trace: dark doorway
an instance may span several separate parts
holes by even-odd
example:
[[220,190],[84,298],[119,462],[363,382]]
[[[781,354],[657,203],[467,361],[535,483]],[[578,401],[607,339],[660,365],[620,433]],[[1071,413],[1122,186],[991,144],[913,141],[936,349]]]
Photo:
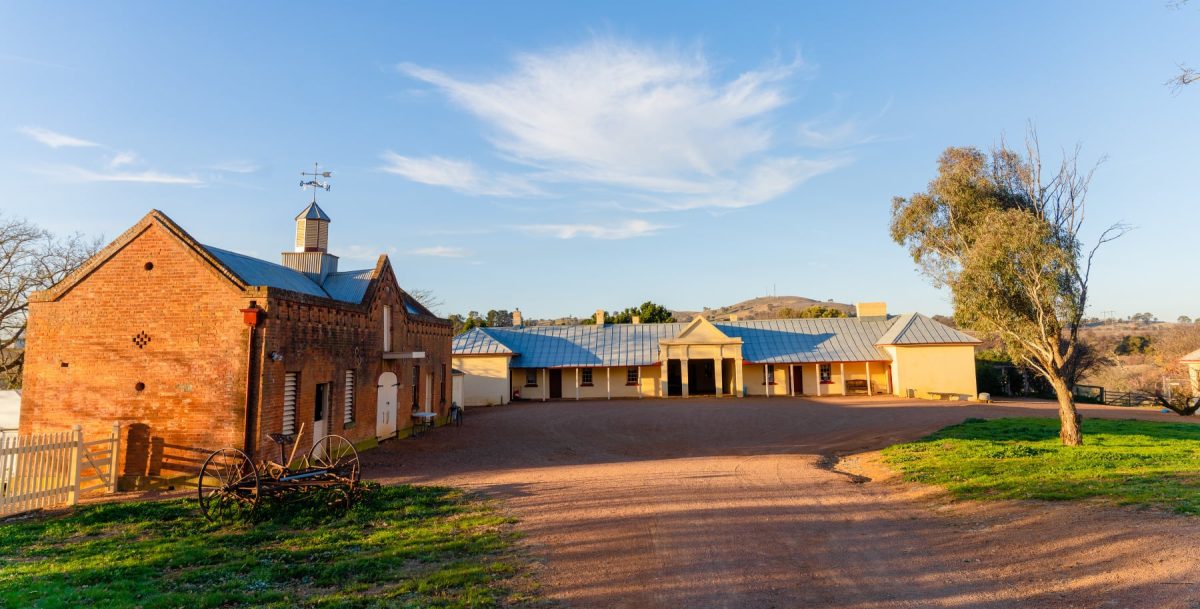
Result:
[[412,388],[411,405],[411,410],[416,413],[419,409],[419,394],[420,372],[420,365],[416,365],[412,367],[412,380],[411,384]]
[[558,399],[562,398],[562,373],[561,369],[549,369],[549,397],[552,399]]
[[669,359],[667,367],[667,396],[682,396],[682,377],[680,360],[674,359]]
[[802,366],[791,366],[792,382],[792,395],[804,395],[803,378],[803,370]]
[[688,365],[689,386],[688,391],[689,395],[716,395],[715,363],[712,359],[699,359],[697,360],[689,360]]

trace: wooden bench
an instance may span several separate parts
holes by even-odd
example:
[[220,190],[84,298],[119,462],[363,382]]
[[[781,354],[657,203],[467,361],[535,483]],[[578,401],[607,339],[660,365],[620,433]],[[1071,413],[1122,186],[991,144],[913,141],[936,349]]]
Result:
[[854,394],[868,394],[868,381],[865,379],[847,379],[845,382],[845,390],[847,395]]

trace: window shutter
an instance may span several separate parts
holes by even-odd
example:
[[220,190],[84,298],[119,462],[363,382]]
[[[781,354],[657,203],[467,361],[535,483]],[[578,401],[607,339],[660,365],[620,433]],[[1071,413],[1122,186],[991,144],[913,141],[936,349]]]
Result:
[[298,382],[298,373],[294,372],[285,373],[283,405],[282,434],[293,434],[295,430],[296,411]]
[[354,395],[355,391],[354,376],[354,370],[345,370],[345,377],[344,402],[344,422],[347,423],[354,421]]

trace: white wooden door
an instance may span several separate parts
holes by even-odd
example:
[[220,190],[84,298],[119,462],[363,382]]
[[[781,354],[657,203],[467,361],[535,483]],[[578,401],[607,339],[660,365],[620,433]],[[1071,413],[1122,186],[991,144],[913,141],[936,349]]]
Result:
[[396,423],[397,407],[397,391],[398,381],[396,375],[391,372],[385,372],[380,375],[377,387],[377,429],[376,434],[379,439],[389,438],[395,435],[397,427]]
[[316,391],[314,405],[314,417],[312,427],[312,446],[316,446],[318,442],[328,434],[328,425],[331,383],[321,383],[316,386]]

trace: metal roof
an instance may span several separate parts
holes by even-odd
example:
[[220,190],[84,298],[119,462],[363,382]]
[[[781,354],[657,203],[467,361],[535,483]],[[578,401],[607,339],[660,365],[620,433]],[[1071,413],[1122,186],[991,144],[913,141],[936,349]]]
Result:
[[248,285],[277,288],[314,296],[355,304],[361,303],[374,270],[370,269],[333,273],[327,276],[324,284],[318,284],[306,274],[284,266],[226,250],[206,245],[205,249],[236,274]]
[[480,328],[474,328],[466,332],[455,336],[452,341],[452,352],[458,354],[512,354],[513,350],[494,339]]
[[[976,339],[918,314],[909,314],[891,318],[842,318],[755,320],[712,323],[716,328],[731,338],[741,338],[743,361],[757,363],[794,363],[888,361],[890,356],[876,344],[911,344],[976,343]],[[476,328],[454,338],[452,348],[453,354],[514,354],[510,366],[517,368],[648,366],[658,362],[659,340],[675,338],[688,324],[668,323],[664,324],[629,324]]]
[[886,333],[877,340],[874,344],[883,345],[944,344],[976,344],[981,342],[979,339],[942,324],[919,313],[908,313],[900,316]]
[[1196,350],[1186,355],[1181,358],[1181,362],[1200,362],[1200,349]]
[[327,276],[322,286],[331,298],[345,302],[360,303],[365,295],[373,274],[373,269],[356,270],[332,273]]
[[307,206],[301,213],[296,216],[296,220],[304,219],[309,220],[322,220],[327,222],[331,221],[330,217],[326,215],[324,211],[314,201]]
[[836,318],[753,320],[733,322],[718,322],[713,325],[730,337],[740,337],[743,341],[743,357],[745,361],[757,363],[799,363],[832,362],[886,361],[891,359],[886,353],[874,346],[877,338],[886,332],[892,321],[880,319]]

